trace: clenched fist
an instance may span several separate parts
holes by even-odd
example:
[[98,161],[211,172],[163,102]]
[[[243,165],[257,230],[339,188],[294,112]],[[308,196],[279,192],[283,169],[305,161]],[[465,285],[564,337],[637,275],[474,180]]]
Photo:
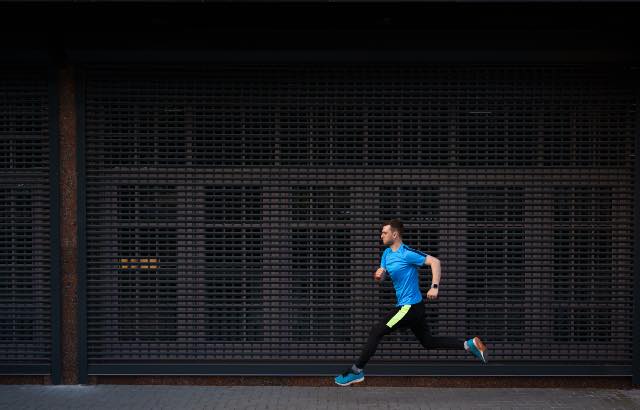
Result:
[[437,299],[438,295],[438,289],[436,288],[432,288],[428,291],[427,296],[427,297],[429,300],[433,300]]
[[374,280],[379,282],[385,279],[386,270],[383,268],[379,268],[374,274]]

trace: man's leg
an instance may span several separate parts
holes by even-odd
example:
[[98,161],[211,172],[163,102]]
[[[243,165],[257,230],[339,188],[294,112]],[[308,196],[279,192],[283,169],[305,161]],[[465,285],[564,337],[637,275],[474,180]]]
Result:
[[363,369],[376,350],[378,344],[385,335],[390,333],[397,328],[407,326],[412,305],[406,305],[394,309],[390,312],[380,321],[372,327],[367,341],[363,347],[361,355],[355,363],[346,371],[335,378],[336,384],[344,386],[360,382],[364,380],[364,374]]
[[426,316],[424,316],[411,325],[411,329],[422,345],[424,347],[428,349],[446,348],[447,349],[460,349],[464,348],[465,340],[464,338],[454,337],[435,337],[431,335]]
[[397,307],[386,315],[377,323],[371,328],[367,341],[363,347],[361,354],[355,363],[355,366],[360,369],[364,368],[377,349],[379,343],[385,335],[389,334],[394,330],[400,327],[406,321],[412,305],[404,305],[406,306]]
[[462,347],[469,352],[480,359],[483,363],[487,363],[487,354],[488,352],[486,347],[479,337],[475,337],[468,340],[457,337],[435,337],[431,335],[426,316],[421,316],[423,317],[412,324],[411,329],[422,345],[424,347],[428,349],[436,349],[440,348],[449,349],[458,349]]

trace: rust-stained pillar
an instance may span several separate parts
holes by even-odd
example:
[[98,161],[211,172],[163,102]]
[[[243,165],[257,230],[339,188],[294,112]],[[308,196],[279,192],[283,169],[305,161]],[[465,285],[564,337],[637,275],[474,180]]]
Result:
[[79,384],[78,307],[78,278],[77,263],[78,259],[77,200],[78,196],[76,111],[75,80],[75,71],[73,65],[63,61],[59,66],[59,107],[60,189],[60,236],[61,260],[61,343],[62,384]]

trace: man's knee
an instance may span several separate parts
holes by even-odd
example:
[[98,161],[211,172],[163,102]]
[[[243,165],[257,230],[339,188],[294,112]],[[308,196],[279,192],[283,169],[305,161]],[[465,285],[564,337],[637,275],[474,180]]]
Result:
[[370,336],[375,337],[381,337],[390,332],[391,330],[390,328],[386,326],[386,324],[379,323],[375,325],[374,325],[370,332]]

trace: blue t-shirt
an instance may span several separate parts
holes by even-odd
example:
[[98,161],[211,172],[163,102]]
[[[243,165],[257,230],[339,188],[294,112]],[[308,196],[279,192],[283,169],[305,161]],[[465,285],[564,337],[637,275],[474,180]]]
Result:
[[396,306],[399,306],[418,303],[422,300],[422,296],[419,286],[418,268],[424,264],[428,255],[412,248],[402,243],[395,253],[389,246],[382,254],[380,266],[386,270],[391,278],[396,292],[397,302]]

